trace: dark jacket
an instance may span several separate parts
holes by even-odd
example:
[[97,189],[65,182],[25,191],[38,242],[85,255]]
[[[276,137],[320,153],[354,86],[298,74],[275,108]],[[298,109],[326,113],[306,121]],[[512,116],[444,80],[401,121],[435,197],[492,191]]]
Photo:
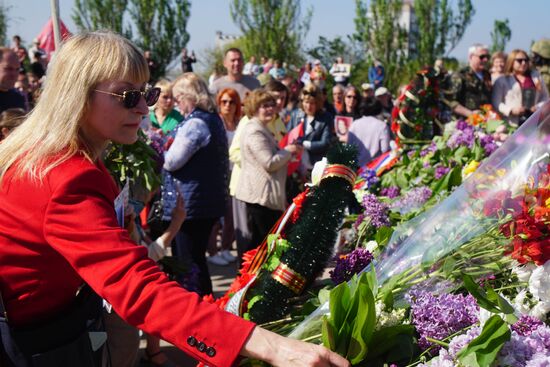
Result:
[[185,199],[186,210],[188,219],[207,218],[216,218],[224,216],[226,201],[228,197],[228,143],[223,123],[218,114],[205,112],[196,108],[181,124],[192,118],[197,118],[204,121],[208,126],[211,136],[209,143],[195,153],[183,167],[171,173],[172,177],[176,180]]
[[[322,159],[326,154],[335,137],[333,130],[333,120],[328,112],[320,111],[316,115],[312,123],[313,130],[309,133],[304,135],[302,141],[311,141],[311,146],[307,150],[310,157],[311,165]],[[288,129],[288,131],[299,125],[303,121],[305,121],[305,114],[302,110],[298,110],[291,118]],[[304,126],[304,132],[307,131],[306,126]]]

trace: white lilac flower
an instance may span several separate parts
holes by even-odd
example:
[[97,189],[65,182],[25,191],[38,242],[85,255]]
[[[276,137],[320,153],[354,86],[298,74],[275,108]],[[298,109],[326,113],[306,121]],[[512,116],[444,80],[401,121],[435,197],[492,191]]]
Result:
[[518,278],[521,282],[528,282],[530,277],[531,277],[532,272],[538,267],[534,264],[532,263],[528,263],[524,265],[519,265],[519,264],[512,269],[512,272],[515,273]]
[[543,265],[536,268],[533,272],[529,280],[529,290],[534,297],[535,297],[544,303],[550,303],[550,260]]
[[374,252],[378,246],[378,243],[374,240],[370,240],[372,241],[368,241],[365,245],[364,248],[368,251],[372,253],[374,253]]

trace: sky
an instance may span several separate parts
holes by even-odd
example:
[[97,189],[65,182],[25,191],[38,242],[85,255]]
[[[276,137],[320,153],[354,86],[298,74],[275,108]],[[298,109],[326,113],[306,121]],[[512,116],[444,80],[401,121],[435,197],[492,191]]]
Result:
[[[491,33],[495,20],[509,19],[512,37],[507,46],[508,51],[517,48],[528,49],[533,41],[544,37],[550,39],[550,0],[473,0],[475,15],[462,40],[449,55],[466,61],[467,49],[473,43],[491,44]],[[195,50],[200,59],[202,50],[214,46],[216,30],[231,35],[239,35],[239,30],[232,21],[229,10],[230,0],[191,0],[191,13],[187,30],[190,35],[188,49]],[[310,30],[305,41],[305,49],[314,46],[321,35],[331,39],[337,36],[345,36],[354,32],[355,0],[302,0],[303,8],[313,7],[313,15]],[[23,39],[25,44],[30,44],[50,17],[50,0],[0,0],[5,5],[10,7],[8,14],[8,38],[18,33]],[[74,0],[59,0],[61,18],[72,33],[78,31],[71,18]]]

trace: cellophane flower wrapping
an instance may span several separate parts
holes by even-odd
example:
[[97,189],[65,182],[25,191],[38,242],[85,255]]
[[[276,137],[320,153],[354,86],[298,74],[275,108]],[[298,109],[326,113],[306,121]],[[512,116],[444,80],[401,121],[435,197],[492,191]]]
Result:
[[[488,245],[501,247],[497,256],[512,258],[521,263],[534,263],[542,266],[550,257],[549,225],[550,221],[550,101],[534,114],[488,158],[446,199],[428,211],[397,227],[385,248],[366,270],[375,265],[379,285],[395,277],[413,274],[412,269],[420,270],[418,277],[429,278],[431,272],[442,266],[441,261],[460,251],[468,251],[468,246],[479,246],[476,242],[481,238],[486,242],[491,239],[490,233],[496,233],[507,242]],[[322,316],[328,313],[328,304],[324,304],[303,321],[289,336],[296,338],[304,338],[311,332],[318,330]],[[407,284],[414,285],[414,278],[407,276]],[[465,267],[470,265],[467,261],[461,264]]]

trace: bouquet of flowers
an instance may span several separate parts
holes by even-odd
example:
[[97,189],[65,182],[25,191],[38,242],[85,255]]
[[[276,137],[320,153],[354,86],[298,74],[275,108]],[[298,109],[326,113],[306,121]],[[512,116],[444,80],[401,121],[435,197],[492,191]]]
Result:
[[[369,255],[353,255],[353,265],[339,267],[354,270],[357,261],[369,262],[362,275],[342,283],[330,292],[329,302],[325,302],[290,334],[297,338],[319,338],[326,345],[351,359],[354,364],[371,366],[393,363],[398,365],[467,366],[542,366],[550,360],[550,330],[548,326],[550,309],[550,155],[550,104],[546,104],[473,172],[444,200],[413,219],[399,224],[374,243],[367,243]],[[388,215],[389,206],[366,195],[365,208],[377,208],[377,213],[370,213],[369,223],[385,227],[388,223],[379,217],[380,213]],[[386,342],[402,351],[398,354],[379,345],[384,335]],[[334,278],[350,279],[351,271]],[[468,136],[457,136],[455,142],[467,141]],[[428,195],[427,191],[415,193],[421,199]],[[466,129],[459,129],[461,134],[468,135]],[[410,200],[399,208],[409,207]],[[353,317],[354,312],[362,317]],[[381,322],[391,320],[388,325]]]

